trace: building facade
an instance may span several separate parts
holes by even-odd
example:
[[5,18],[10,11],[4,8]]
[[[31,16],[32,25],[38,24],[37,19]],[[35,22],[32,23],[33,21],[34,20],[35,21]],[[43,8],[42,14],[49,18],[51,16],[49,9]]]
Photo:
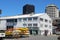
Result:
[[35,6],[33,5],[27,4],[23,6],[23,14],[28,14],[35,13]]
[[54,34],[60,34],[60,18],[54,18],[53,22],[54,30]]
[[35,34],[33,33],[42,35],[46,34],[46,30],[47,31],[47,35],[51,35],[52,33],[52,19],[45,13],[41,13],[39,14],[32,14],[22,15],[12,16],[4,17],[0,17],[0,30],[7,30],[9,28],[14,28],[27,27],[29,28],[30,34]]
[[53,4],[48,5],[45,10],[45,11],[52,19],[55,18],[59,17],[59,11],[57,6]]

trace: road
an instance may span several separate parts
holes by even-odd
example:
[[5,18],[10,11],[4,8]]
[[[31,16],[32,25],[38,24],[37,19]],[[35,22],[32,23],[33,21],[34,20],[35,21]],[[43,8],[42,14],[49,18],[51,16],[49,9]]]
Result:
[[17,38],[11,39],[3,39],[6,40],[57,40],[57,37],[59,36],[47,36],[35,35],[37,36],[32,36],[25,38],[19,38],[15,39]]

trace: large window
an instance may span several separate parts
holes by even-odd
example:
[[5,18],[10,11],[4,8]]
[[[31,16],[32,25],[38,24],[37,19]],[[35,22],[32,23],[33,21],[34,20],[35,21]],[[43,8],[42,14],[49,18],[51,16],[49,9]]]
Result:
[[40,21],[43,21],[43,18],[40,18]]
[[7,26],[13,26],[17,24],[17,19],[7,19]]
[[28,24],[28,27],[32,27],[32,24]]
[[7,19],[7,22],[17,22],[17,19]]
[[27,18],[23,18],[23,21],[27,21]]
[[38,19],[38,17],[33,17],[33,21]]
[[19,21],[22,21],[22,18],[19,18]]
[[24,27],[28,26],[26,25],[28,24],[23,24]]
[[28,18],[28,21],[32,21],[32,18]]
[[37,23],[36,23],[32,25],[34,26],[32,27],[37,27]]
[[48,25],[45,25],[45,27],[48,27]]
[[47,18],[46,20],[45,18],[45,22],[48,22]]

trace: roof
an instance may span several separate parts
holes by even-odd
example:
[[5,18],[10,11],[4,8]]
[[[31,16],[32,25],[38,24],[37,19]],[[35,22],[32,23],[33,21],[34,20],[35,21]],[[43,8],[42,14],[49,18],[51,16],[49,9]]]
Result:
[[56,7],[58,10],[58,7],[54,4],[50,4],[45,7]]
[[57,5],[51,4],[47,5],[50,6],[55,6]]
[[37,17],[38,16],[46,14],[44,13],[39,13],[37,14],[32,14],[20,15],[12,16],[0,17],[0,19],[12,19],[21,18],[32,17]]

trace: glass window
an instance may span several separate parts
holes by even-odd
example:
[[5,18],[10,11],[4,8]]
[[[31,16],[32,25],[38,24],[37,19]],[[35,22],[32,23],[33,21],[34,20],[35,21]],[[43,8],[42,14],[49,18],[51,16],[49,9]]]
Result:
[[45,22],[48,22],[47,18],[46,20],[45,18]]
[[32,21],[32,18],[28,18],[28,21]]
[[43,21],[43,18],[40,18],[41,21]]
[[28,24],[28,27],[32,27],[32,24]]
[[7,19],[7,22],[17,22],[17,19]]
[[27,21],[27,18],[23,18],[23,21]]
[[46,24],[45,27],[48,27]]
[[23,26],[27,26],[27,24],[23,24]]
[[34,27],[37,27],[37,24],[33,24]]
[[22,18],[19,18],[19,21],[22,21]]
[[7,19],[7,22],[17,22],[17,19]]
[[33,17],[33,20],[37,20],[38,18],[37,17]]

